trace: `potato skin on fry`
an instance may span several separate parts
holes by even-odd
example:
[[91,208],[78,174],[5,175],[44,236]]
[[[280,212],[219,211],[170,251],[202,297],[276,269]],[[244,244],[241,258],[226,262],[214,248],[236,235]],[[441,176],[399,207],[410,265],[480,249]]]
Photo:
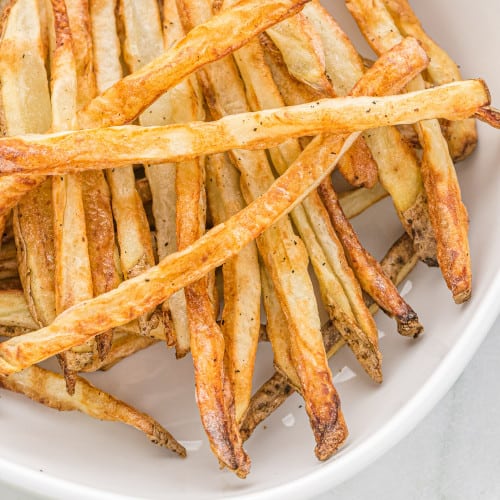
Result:
[[36,366],[33,366],[23,371],[8,377],[0,376],[0,387],[23,394],[35,401],[60,411],[70,411],[77,410],[97,419],[122,422],[132,426],[141,431],[154,443],[167,448],[185,458],[186,452],[184,448],[171,434],[152,418],[97,388],[82,377],[75,376],[74,396],[70,396],[66,391],[64,378],[60,375]]

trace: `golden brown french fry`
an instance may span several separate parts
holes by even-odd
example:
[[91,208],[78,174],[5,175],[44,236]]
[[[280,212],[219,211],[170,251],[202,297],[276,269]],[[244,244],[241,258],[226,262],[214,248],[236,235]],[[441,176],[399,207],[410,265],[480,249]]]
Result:
[[[435,234],[437,246],[437,259],[446,283],[450,289],[456,303],[463,303],[469,299],[472,291],[472,279],[469,246],[467,234],[468,230],[468,218],[466,209],[462,202],[460,190],[454,166],[446,143],[437,120],[420,121],[415,125],[423,150],[421,166],[422,176],[428,202],[430,219]],[[346,4],[372,48],[379,54],[384,53],[400,42],[403,38],[382,0],[367,1],[363,0],[346,0]],[[425,88],[425,82],[419,74],[408,86],[408,90],[413,91]]]
[[[261,287],[256,244],[250,243],[239,254],[225,262],[222,269],[224,297],[221,326],[225,341],[226,370],[233,386],[236,421],[240,423],[246,412],[252,392],[252,380],[260,328]],[[207,193],[210,210],[214,224],[221,224],[245,206],[239,187],[239,174],[225,155],[218,155],[207,158]]]
[[[116,287],[121,280],[116,246],[110,191],[103,172],[97,171],[84,173],[81,177],[82,198],[85,215],[85,223],[88,242],[88,249],[94,295],[98,295]],[[77,95],[77,109],[80,109],[95,97],[97,90],[93,64],[93,48],[90,21],[89,5],[87,0],[65,0],[75,60]],[[96,339],[98,353],[102,360],[111,347],[112,331],[100,334]]]
[[[436,250],[434,234],[430,223],[418,161],[409,147],[404,143],[396,130],[390,126],[366,131],[364,137],[377,162],[380,182],[392,197],[396,210],[405,230],[413,237],[417,251],[423,261],[436,266]],[[313,0],[304,10],[304,14],[315,27],[327,49],[325,53],[325,64],[327,73],[337,93],[342,96],[347,95],[365,71],[363,61],[347,36],[329,13],[320,4],[317,0]]]
[[[36,2],[29,0],[22,0],[11,4],[3,25],[0,46],[0,74],[3,109],[3,126],[7,135],[13,134],[46,131],[50,125],[50,100],[41,38],[39,9]],[[50,323],[55,318],[54,291],[53,238],[51,188],[50,182],[33,190],[44,178],[43,176],[25,177],[12,176],[0,181],[1,200],[0,209],[3,218],[18,201],[23,199],[14,212],[13,224],[18,252],[19,272],[29,309],[38,326]],[[28,82],[21,86],[21,81]],[[22,197],[31,190],[29,195]]]
[[[110,187],[112,209],[115,222],[119,247],[120,263],[121,270],[125,279],[136,276],[155,263],[149,226],[144,208],[135,188],[135,179],[133,169],[131,165],[121,169],[110,169],[106,171],[106,177]],[[90,0],[90,19],[93,38],[95,74],[99,92],[103,92],[122,77],[122,70],[120,58],[120,44],[116,30],[116,21],[115,16],[116,0]],[[153,318],[146,314],[137,320],[136,325],[139,333],[151,337],[164,337],[163,317],[160,322],[159,313],[153,313]],[[105,183],[101,182],[103,189]]]
[[[339,400],[332,382],[321,339],[318,311],[311,281],[307,271],[308,257],[302,241],[294,234],[289,218],[283,218],[262,234],[257,241],[257,247],[273,282],[290,328],[291,356],[300,379],[306,407],[317,444],[315,452],[319,459],[326,459],[337,449],[346,437],[346,429],[341,414]],[[209,108],[214,118],[249,110],[244,88],[234,62],[229,56],[199,70],[198,75]],[[273,183],[274,177],[265,153],[261,151],[240,151],[230,151],[230,155],[241,176],[241,190],[247,204],[257,198]],[[191,27],[205,22],[211,15],[211,4],[204,0],[185,0],[183,10]]]
[[111,347],[105,359],[103,360],[95,359],[93,363],[84,367],[81,372],[93,372],[99,370],[105,371],[111,368],[119,362],[137,352],[153,345],[159,341],[157,340],[135,334],[130,334],[125,332],[120,329],[115,329],[113,333],[113,339]]
[[167,161],[179,162],[204,154],[213,154],[232,149],[261,149],[275,146],[286,138],[324,133],[347,134],[383,125],[392,125],[442,117],[449,119],[461,119],[474,114],[489,103],[489,94],[485,83],[480,80],[466,80],[419,91],[381,97],[349,97],[323,100],[312,104],[306,104],[271,110],[230,115],[213,122],[196,122],[156,127],[123,126],[52,134],[21,136],[0,138],[0,176],[17,172],[56,174],[70,171],[101,168],[106,155],[112,168],[142,162],[153,164]]
[[[297,389],[285,375],[277,371],[274,375],[269,378],[258,390],[251,399],[249,408],[244,420],[240,428],[240,432],[244,441],[248,439],[259,424],[270,415]],[[332,357],[344,344],[342,337],[333,325],[332,321],[329,321],[323,325],[321,329],[326,350],[328,357]]]
[[[389,11],[399,29],[404,36],[411,36],[420,41],[430,58],[430,62],[426,74],[432,83],[437,85],[462,79],[458,66],[445,51],[428,36],[407,0],[384,0],[385,5]],[[455,161],[461,161],[471,154],[477,144],[477,132],[474,118],[460,121],[444,121],[441,125],[448,144],[451,157]]]
[[[83,201],[83,193],[80,173],[57,176],[52,180],[52,196],[54,215],[55,283],[55,306],[57,315],[77,303],[93,297],[93,282],[89,255],[87,231]],[[51,0],[54,22],[54,45],[50,61],[51,77],[52,129],[58,131],[75,128],[77,108],[77,84],[76,61],[73,50],[72,37],[65,3],[60,0]],[[97,355],[97,342],[93,339],[77,347],[60,354],[59,358],[67,384],[68,393],[73,394],[77,372]]]
[[[294,392],[294,388],[286,376],[278,372],[262,385],[252,398],[249,409],[240,429],[241,434],[244,440],[248,439],[259,424],[270,415]],[[408,235],[404,233],[391,247],[381,262],[381,268],[394,284],[398,285],[404,280],[415,266],[418,260],[414,250],[412,242]],[[330,321],[322,326],[322,332],[328,357],[332,357],[344,344],[342,337]],[[370,308],[374,315],[377,309],[373,303]]]
[[[336,93],[326,74],[324,49],[321,38],[307,18],[301,12],[294,16],[287,19],[268,29],[266,33],[280,50],[288,70],[293,77],[321,92],[324,97],[336,97]],[[343,157],[339,163],[339,170],[349,183],[355,186],[373,187],[377,180],[377,166],[364,140],[360,138]],[[244,46],[242,50],[246,50]]]
[[[10,3],[3,17],[0,45],[0,70],[2,113],[2,127],[7,135],[35,132],[45,132],[50,126],[50,100],[44,58],[44,51],[40,26],[40,15],[37,2],[33,0],[24,0]],[[43,181],[44,177],[21,178],[14,176],[9,179],[0,179],[0,218],[4,220],[8,213],[25,194]],[[19,86],[20,80],[26,83]]]
[[301,390],[301,383],[294,366],[290,350],[290,334],[286,318],[284,314],[278,298],[273,284],[263,264],[261,267],[261,279],[263,298],[263,304],[265,309],[267,322],[266,327],[267,336],[272,346],[274,358],[274,365],[277,371],[283,374],[289,382],[297,390]]
[[[313,193],[291,212],[292,219],[307,249],[315,273],[319,282],[322,299],[330,316],[346,338],[362,366],[375,381],[382,381],[381,356],[378,349],[378,338],[376,326],[364,303],[360,286],[355,276],[349,268],[342,247],[331,226],[328,216],[317,194]],[[251,42],[234,53],[240,73],[243,78],[247,95],[254,110],[280,107],[284,104],[277,87],[265,62],[261,46],[256,42]],[[278,174],[282,174],[300,154],[301,150],[297,141],[290,139],[276,148],[278,151],[271,157]],[[292,37],[293,30],[288,28],[278,33],[286,39]],[[287,359],[280,360],[282,349],[277,349],[277,363],[287,367]],[[306,48],[306,52],[314,51]],[[285,338],[282,334],[277,338]]]
[[60,411],[71,411],[78,410],[96,419],[121,422],[132,426],[144,433],[153,443],[167,448],[183,457],[186,455],[185,449],[172,435],[150,416],[137,410],[124,402],[117,399],[94,386],[82,377],[76,377],[74,396],[68,395],[65,389],[65,381],[63,377],[55,373],[36,366],[33,366],[23,371],[8,377],[0,376],[0,387],[23,394],[35,401]]
[[383,187],[379,182],[372,189],[361,188],[342,192],[338,194],[339,202],[347,218],[352,219],[388,195],[387,191]]
[[0,293],[0,325],[5,326],[20,327],[29,330],[35,330],[38,328],[38,324],[34,320],[30,313],[22,290],[2,290]]
[[356,275],[362,287],[385,312],[396,320],[398,325],[398,330],[401,335],[417,337],[423,329],[414,310],[409,306],[399,294],[396,287],[384,273],[380,265],[376,260],[361,244],[354,230],[343,212],[338,200],[330,179],[325,179],[319,186],[318,191],[329,214],[332,223],[341,241],[350,264]]
[[[0,373],[5,374],[13,373],[91,338],[101,331],[127,323],[163,301],[174,292],[197,280],[238,252],[306,197],[336,165],[335,159],[327,166],[320,156],[339,157],[352,143],[358,134],[338,139],[335,145],[316,137],[283,175],[278,178],[266,192],[223,224],[213,228],[185,250],[168,256],[157,265],[140,276],[124,282],[116,289],[86,302],[75,306],[61,314],[50,326],[0,344]],[[390,57],[383,55],[358,84],[359,92],[370,94],[396,92],[421,71],[422,67],[393,66]],[[483,95],[483,101],[475,106],[480,107],[488,97]]]

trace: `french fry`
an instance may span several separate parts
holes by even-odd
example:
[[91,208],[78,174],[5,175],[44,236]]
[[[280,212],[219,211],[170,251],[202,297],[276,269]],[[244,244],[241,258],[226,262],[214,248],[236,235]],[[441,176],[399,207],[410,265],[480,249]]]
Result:
[[[111,195],[111,204],[116,227],[121,270],[125,279],[139,275],[146,269],[152,266],[155,262],[148,222],[144,208],[135,188],[135,179],[132,165],[129,165],[122,169],[110,169],[105,172]],[[122,77],[122,69],[120,59],[120,44],[116,29],[108,29],[111,21],[111,26],[116,27],[115,13],[116,5],[116,0],[90,0],[90,19],[94,49],[94,61],[97,89],[102,93]],[[154,337],[158,334],[162,336],[161,328],[154,328],[153,325],[159,323],[158,314],[154,313],[156,317],[150,318],[146,315],[138,319],[136,324],[139,333],[147,336]],[[115,279],[115,287],[120,279]]]
[[263,298],[263,304],[265,309],[267,322],[266,327],[267,336],[272,346],[274,357],[274,365],[277,371],[281,373],[297,391],[301,389],[301,383],[294,366],[290,350],[290,334],[286,318],[284,314],[278,298],[273,284],[263,264],[261,267],[261,278]]
[[[50,127],[50,99],[45,68],[39,9],[36,0],[27,0],[6,3],[1,30],[0,53],[0,68],[2,115],[2,129],[7,136],[21,133],[44,132]],[[39,176],[22,179],[17,176],[7,179],[0,179],[0,211],[0,230],[10,210],[24,195],[43,181],[45,177]],[[24,16],[29,13],[29,20]],[[24,85],[18,85],[21,80]]]
[[[384,127],[370,130],[364,133],[364,137],[377,162],[380,181],[382,185],[390,194],[399,217],[405,229],[415,241],[416,248],[422,260],[432,265],[436,265],[436,247],[434,235],[429,218],[420,171],[417,159],[411,150],[401,139],[397,131],[391,127]],[[365,71],[363,62],[349,39],[332,17],[318,2],[314,0],[304,9],[304,14],[315,27],[327,49],[325,53],[325,64],[327,73],[337,93],[342,96],[347,95]]]
[[[80,179],[82,187],[82,198],[85,215],[85,222],[89,257],[94,295],[98,295],[116,287],[121,280],[119,265],[116,258],[117,252],[113,219],[110,190],[102,171],[85,172]],[[65,0],[75,60],[77,92],[77,109],[81,109],[85,105],[95,96],[97,91],[93,65],[93,49],[90,22],[89,0]],[[104,359],[111,346],[113,332],[109,331],[99,335],[96,339],[98,353],[100,358]]]
[[0,326],[19,327],[28,330],[35,330],[38,328],[38,324],[34,320],[30,313],[22,290],[2,290],[0,293]]
[[401,335],[417,337],[423,329],[414,310],[409,306],[399,294],[396,287],[384,273],[380,265],[376,260],[361,244],[354,230],[343,212],[331,183],[331,179],[325,179],[321,184],[318,190],[328,212],[332,223],[341,241],[350,264],[365,292],[369,294],[382,310],[397,321],[398,331]]
[[388,195],[387,191],[383,187],[379,182],[372,189],[363,188],[359,188],[348,191],[345,191],[338,194],[339,202],[346,217],[350,219],[355,217]]
[[103,360],[97,359],[90,365],[85,366],[82,370],[82,372],[93,372],[99,370],[106,371],[112,368],[114,365],[135,353],[147,348],[157,343],[158,340],[135,334],[130,334],[125,332],[120,329],[115,329],[113,336],[113,341],[110,349],[105,359]]
[[[399,29],[404,36],[411,36],[418,39],[431,59],[426,73],[432,83],[438,85],[462,79],[458,66],[444,50],[440,47],[428,36],[407,0],[384,0],[384,4],[389,11]],[[460,121],[446,121],[441,124],[447,141],[451,157],[455,161],[461,161],[471,154],[477,144],[477,132],[474,118]]]
[[[437,120],[420,121],[415,125],[423,150],[421,166],[422,177],[427,197],[430,217],[436,240],[437,250],[437,259],[446,283],[451,292],[456,303],[463,303],[469,299],[472,291],[472,279],[469,246],[467,234],[468,230],[468,218],[466,209],[462,202],[460,190],[454,166],[446,143]],[[389,50],[403,39],[390,14],[381,0],[370,2],[362,0],[346,0],[346,5],[373,49],[379,54]],[[419,74],[408,86],[408,90],[416,90],[425,88],[425,82]]]
[[[245,441],[249,438],[257,426],[277,409],[294,391],[294,387],[283,373],[276,372],[270,379],[261,386],[251,399],[249,409],[240,429],[242,437]],[[402,282],[416,265],[418,259],[413,248],[412,241],[405,233],[391,247],[380,263],[383,271],[392,281],[396,285]],[[344,344],[342,337],[334,327],[331,321],[322,326],[322,331],[326,350],[330,359]],[[371,308],[373,315],[377,311],[372,302]]]
[[[288,70],[293,77],[321,92],[323,97],[336,97],[337,94],[326,75],[324,50],[321,38],[307,18],[301,12],[294,16],[287,19],[268,29],[266,33],[280,50]],[[339,170],[349,183],[355,186],[373,187],[377,180],[377,166],[364,140],[360,138],[343,157],[339,163]]]
[[[75,304],[93,297],[93,286],[83,199],[82,181],[79,173],[57,176],[52,179],[52,196],[54,215],[55,285],[55,308],[57,315]],[[59,0],[51,0],[54,22],[54,46],[51,56],[51,81],[52,129],[57,131],[75,128],[77,108],[77,83],[76,62],[73,51],[72,37],[65,3]],[[82,345],[60,354],[59,359],[67,384],[68,393],[73,395],[77,372],[97,355],[97,344],[95,339],[91,339]]]
[[[358,134],[338,139],[337,143],[324,145],[320,138],[315,138],[296,161],[258,198],[224,223],[213,228],[185,250],[168,256],[157,265],[138,277],[123,282],[118,288],[82,304],[77,304],[57,317],[51,325],[16,339],[11,339],[0,344],[0,373],[7,374],[16,372],[93,337],[100,332],[129,322],[163,301],[174,292],[197,280],[239,252],[245,246],[305,198],[337,164],[333,160],[328,166],[317,156],[339,157],[351,144]],[[359,91],[368,94],[396,92],[422,70],[421,66],[393,65],[390,56],[383,55],[357,85]],[[489,98],[484,92],[482,97],[468,113],[485,104]],[[457,113],[456,102],[453,113]],[[457,112],[463,114],[463,107]],[[465,85],[461,82],[454,85]]]
[[[378,339],[376,326],[363,301],[361,289],[348,265],[340,242],[335,234],[325,210],[317,194],[313,193],[291,212],[292,219],[306,247],[319,283],[322,299],[332,320],[345,336],[362,366],[375,381],[382,381],[381,356],[378,350]],[[283,101],[267,67],[259,44],[251,42],[235,52],[234,56],[245,84],[246,93],[252,97],[250,101],[255,110],[283,106]],[[301,150],[298,142],[291,139],[277,147],[280,161],[276,161],[277,154],[272,155],[274,167],[281,175],[300,154]],[[291,28],[285,31],[285,38],[291,37]],[[288,365],[285,358],[281,364]]]
[[[307,271],[308,257],[302,241],[294,234],[289,218],[284,218],[265,231],[257,240],[257,247],[273,282],[290,329],[291,357],[301,382],[306,408],[317,444],[315,451],[318,458],[323,460],[331,456],[344,440],[347,433],[342,417],[338,396],[333,386],[320,335],[318,310],[311,281]],[[217,118],[228,114],[249,111],[244,89],[233,60],[226,58],[200,69],[198,74],[207,104],[213,116]],[[250,152],[241,150],[229,152],[241,175],[240,179],[242,195],[247,203],[259,197],[272,184],[274,177],[265,153],[260,151]],[[186,1],[184,10],[191,26],[199,25],[211,16],[211,5],[203,0]]]
[[150,416],[137,410],[124,402],[117,399],[94,386],[82,377],[76,377],[74,396],[68,395],[65,389],[65,381],[63,377],[55,373],[36,366],[33,366],[25,370],[9,377],[0,376],[0,387],[23,394],[35,401],[60,411],[80,411],[96,419],[121,422],[134,427],[145,434],[150,441],[171,450],[182,457],[186,455],[185,449],[172,435]]
[[[35,1],[23,0],[11,4],[3,25],[0,49],[0,72],[3,113],[3,128],[7,135],[19,133],[40,132],[46,131],[50,126],[50,99],[42,47],[39,10]],[[49,324],[55,318],[52,214],[51,189],[50,183],[39,186],[46,177],[38,176],[21,178],[16,175],[0,180],[1,200],[0,213],[3,220],[13,206],[22,199],[14,211],[13,223],[18,253],[19,273],[30,311],[38,326]],[[24,80],[28,83],[20,85]]]
[[102,168],[101,163],[107,158],[110,167],[118,167],[141,162],[153,164],[167,161],[178,162],[205,154],[219,153],[232,149],[262,149],[275,146],[287,138],[324,133],[335,134],[350,134],[382,125],[392,125],[436,118],[459,119],[473,115],[489,103],[489,95],[485,83],[480,80],[466,80],[419,91],[381,97],[349,97],[323,100],[315,103],[276,109],[230,115],[213,122],[197,122],[155,127],[124,126],[50,134],[9,137],[0,138],[0,176],[18,172],[31,173],[57,174],[80,170]]
[[[222,269],[223,277],[224,301],[221,326],[225,341],[226,370],[233,386],[234,394],[236,421],[240,423],[246,412],[252,392],[252,380],[260,328],[261,287],[257,251],[255,243],[250,243],[239,254],[225,262]],[[214,224],[221,224],[245,206],[239,187],[239,176],[235,168],[224,154],[207,158],[207,192],[209,205]]]

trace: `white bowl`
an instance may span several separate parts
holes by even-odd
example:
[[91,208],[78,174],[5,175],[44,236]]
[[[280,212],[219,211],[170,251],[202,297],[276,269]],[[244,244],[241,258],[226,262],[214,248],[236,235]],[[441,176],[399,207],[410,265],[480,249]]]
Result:
[[[239,480],[228,472],[219,470],[202,431],[194,400],[192,369],[190,358],[178,361],[161,345],[136,355],[107,373],[94,374],[89,378],[99,386],[154,416],[187,445],[189,457],[184,460],[149,444],[140,433],[123,425],[99,422],[79,413],[58,413],[4,390],[0,394],[0,480],[54,498],[172,498],[203,499],[226,498],[267,499],[279,497],[306,498],[333,487],[357,472],[390,448],[418,423],[454,383],[481,342],[499,311],[500,275],[497,259],[500,254],[500,177],[497,172],[500,161],[500,133],[480,124],[480,144],[473,157],[458,166],[464,199],[470,214],[470,236],[474,275],[474,292],[472,300],[464,306],[455,306],[437,270],[420,265],[404,285],[407,298],[419,314],[426,328],[425,336],[415,341],[399,337],[391,321],[379,315],[379,327],[386,335],[380,340],[384,358],[385,381],[381,387],[375,387],[359,369],[351,354],[345,348],[331,363],[337,385],[350,431],[349,440],[340,453],[326,463],[318,463],[313,454],[314,443],[300,398],[295,395],[255,432],[247,447],[253,462],[252,472],[246,480]],[[421,0],[413,2],[430,34],[447,49],[461,66],[465,77],[482,77],[488,82],[493,96],[500,103],[500,71],[496,63],[500,41],[497,21],[500,10],[496,0],[469,1],[465,0]],[[387,201],[356,222],[365,243],[380,257],[401,230]],[[265,345],[261,349],[256,377],[256,387],[272,373],[270,349]],[[343,26],[359,41],[360,37],[340,2],[328,3]]]

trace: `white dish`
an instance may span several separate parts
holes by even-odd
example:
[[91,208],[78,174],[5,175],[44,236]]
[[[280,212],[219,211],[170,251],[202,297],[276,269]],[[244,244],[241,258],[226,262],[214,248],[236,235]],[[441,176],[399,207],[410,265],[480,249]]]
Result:
[[[314,444],[300,399],[295,395],[257,430],[247,447],[253,462],[251,475],[243,481],[218,468],[205,440],[194,401],[191,359],[175,361],[171,352],[158,345],[120,364],[109,373],[95,374],[89,378],[99,386],[154,416],[187,445],[189,457],[182,460],[148,443],[140,433],[122,425],[98,422],[78,413],[57,413],[4,390],[0,394],[0,480],[52,498],[95,499],[136,497],[203,499],[226,498],[269,499],[278,497],[307,498],[328,489],[350,477],[390,448],[418,423],[454,383],[481,342],[499,311],[500,271],[497,259],[500,254],[500,176],[497,172],[500,155],[500,133],[480,124],[480,146],[471,158],[458,167],[464,198],[470,214],[470,234],[474,276],[474,294],[469,304],[459,307],[454,304],[437,270],[420,265],[405,285],[406,297],[418,313],[426,328],[425,336],[416,341],[398,337],[391,321],[378,315],[379,327],[386,334],[381,340],[384,362],[385,383],[377,388],[361,373],[351,354],[344,349],[331,363],[350,431],[349,440],[340,453],[326,463],[317,462],[313,453]],[[482,77],[488,82],[494,99],[500,102],[500,70],[495,65],[500,39],[496,21],[500,8],[495,0],[472,2],[465,0],[422,0],[413,2],[430,34],[459,62],[465,77]],[[388,202],[384,203],[356,222],[364,241],[379,258],[401,231]],[[269,347],[263,347],[259,356],[256,387],[273,372]],[[356,31],[339,0],[332,9],[343,26],[352,34]]]

